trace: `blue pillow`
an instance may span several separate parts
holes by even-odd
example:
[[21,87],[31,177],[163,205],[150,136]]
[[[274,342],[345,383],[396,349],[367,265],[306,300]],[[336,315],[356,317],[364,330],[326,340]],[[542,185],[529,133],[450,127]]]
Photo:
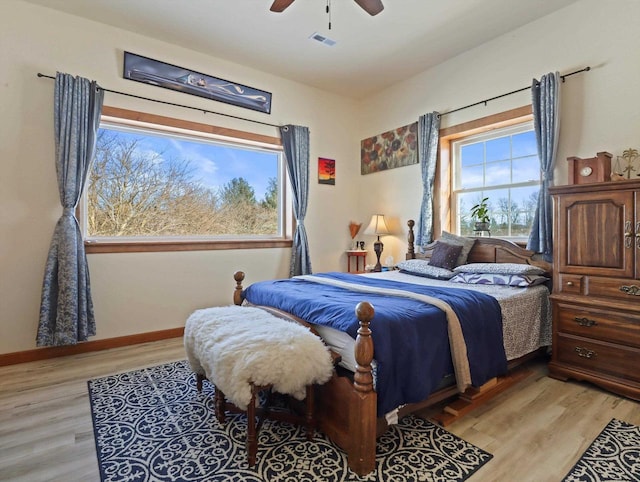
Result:
[[454,245],[441,242],[437,242],[429,260],[429,264],[433,266],[444,268],[451,270],[456,267],[459,256],[463,248],[463,245]]
[[469,253],[473,247],[475,243],[476,239],[464,237],[453,234],[446,231],[443,231],[440,238],[437,243],[444,242],[448,244],[457,245],[463,246],[457,260],[456,266],[462,265],[466,263]]

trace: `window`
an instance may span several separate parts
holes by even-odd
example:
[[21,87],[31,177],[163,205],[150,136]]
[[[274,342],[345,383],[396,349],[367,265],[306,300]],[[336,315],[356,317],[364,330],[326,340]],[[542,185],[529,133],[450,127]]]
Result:
[[449,145],[452,171],[451,186],[452,229],[462,235],[473,235],[475,223],[470,214],[471,209],[484,198],[488,198],[491,236],[527,239],[533,222],[541,180],[540,166],[532,122],[529,120],[512,125],[483,129],[479,132],[457,136]]
[[[153,116],[154,123],[131,121],[131,115],[123,117],[103,115],[97,139],[95,159],[88,178],[80,216],[89,252],[126,250],[133,251],[281,246],[290,232],[286,222],[291,217],[286,215],[286,178],[281,146],[246,138],[251,136],[234,137],[215,135],[198,129],[200,124],[188,123],[187,129],[177,127],[183,121],[165,122],[167,118]],[[115,109],[119,114],[131,112]]]

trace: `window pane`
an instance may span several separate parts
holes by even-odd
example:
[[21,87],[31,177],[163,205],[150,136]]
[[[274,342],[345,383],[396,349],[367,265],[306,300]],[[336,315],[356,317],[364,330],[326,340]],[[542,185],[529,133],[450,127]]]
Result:
[[87,237],[243,236],[280,235],[280,188],[279,178],[280,156],[278,152],[216,142],[209,140],[143,130],[104,126],[99,130],[95,159],[90,174],[87,192]]
[[465,145],[461,147],[461,165],[464,167],[477,164],[482,164],[484,161],[484,148],[483,143],[477,143]]
[[512,136],[512,157],[537,156],[537,149],[536,144],[535,133],[532,129],[530,131],[517,134]]
[[460,189],[469,189],[478,187],[482,187],[484,183],[484,168],[485,167],[482,165],[471,167],[463,167],[460,178]]
[[461,138],[453,142],[452,148],[454,173],[453,200],[457,210],[455,227],[461,235],[473,235],[475,222],[470,215],[471,208],[484,197],[488,197],[492,236],[511,236],[526,237],[529,233],[535,209],[535,202],[540,182],[540,170],[534,134],[531,123],[495,129]]
[[497,162],[488,163],[486,167],[485,186],[491,186],[509,184],[511,179],[511,165],[510,161],[503,161]]
[[510,189],[497,189],[499,190],[485,191],[485,195],[490,198],[491,214],[491,232],[492,236],[510,236],[509,227],[511,215]]
[[515,188],[511,189],[512,208],[514,219],[511,226],[511,236],[528,236],[532,227],[536,209],[539,191],[539,186],[526,186],[528,187]]
[[501,138],[493,139],[486,142],[486,161],[488,162],[497,160],[501,160],[510,159],[511,155],[510,148],[510,137],[503,137]]
[[481,194],[475,193],[461,193],[457,199],[457,228],[458,228],[457,232],[465,236],[469,236],[473,235],[474,227],[474,223],[470,215],[471,207],[482,199]]
[[512,182],[516,183],[533,181],[536,182],[540,182],[540,164],[537,156],[533,156],[525,157],[513,160],[513,174]]

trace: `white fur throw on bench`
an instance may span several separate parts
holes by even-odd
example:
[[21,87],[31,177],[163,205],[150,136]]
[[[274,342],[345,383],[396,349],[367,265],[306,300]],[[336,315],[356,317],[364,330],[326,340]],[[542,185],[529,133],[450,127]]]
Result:
[[332,376],[333,366],[329,351],[322,341],[305,327],[297,323],[278,318],[259,308],[234,306],[198,309],[187,319],[184,335],[184,343],[188,359],[194,372],[206,376],[231,402],[245,411],[251,399],[251,382],[257,386],[272,385],[275,391],[291,395],[300,400],[306,396],[306,385],[325,382]]

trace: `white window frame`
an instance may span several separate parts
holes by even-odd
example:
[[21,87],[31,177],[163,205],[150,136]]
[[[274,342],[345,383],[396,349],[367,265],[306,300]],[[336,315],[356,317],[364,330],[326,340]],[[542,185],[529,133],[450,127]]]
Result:
[[[458,216],[457,196],[459,192],[471,193],[472,189],[462,191],[458,189],[454,194],[454,188],[457,184],[455,178],[458,174],[454,165],[458,160],[454,158],[454,142],[478,136],[501,137],[508,128],[516,129],[529,130],[533,127],[533,118],[530,105],[528,105],[461,124],[443,128],[440,132],[440,154],[435,186],[435,191],[441,194],[434,201],[434,211],[436,215],[434,219],[434,233],[444,229],[460,234],[460,224]],[[526,236],[498,236],[491,232],[492,236],[509,239],[520,244],[526,241]],[[524,185],[540,185],[540,180],[531,182],[508,184],[502,187],[516,187]],[[483,189],[477,188],[477,192]]]
[[[278,207],[278,233],[271,235],[227,235],[193,236],[95,237],[87,236],[87,196],[82,196],[78,208],[78,220],[83,234],[87,253],[119,252],[204,250],[288,247],[292,245],[293,222],[291,196],[291,189],[286,170],[286,164],[279,139],[240,131],[184,121],[114,108],[104,107],[100,127],[131,132],[168,134],[172,137],[189,140],[234,146],[244,149],[255,149],[275,152],[278,156]],[[152,123],[137,119],[141,118],[154,120]],[[238,134],[237,136],[225,134]]]

